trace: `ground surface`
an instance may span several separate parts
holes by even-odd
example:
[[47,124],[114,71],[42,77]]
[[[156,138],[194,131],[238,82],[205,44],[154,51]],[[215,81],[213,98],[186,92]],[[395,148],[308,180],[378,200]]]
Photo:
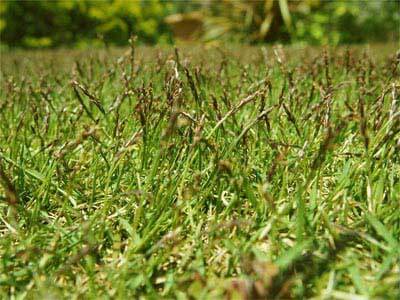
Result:
[[122,298],[130,297],[194,299],[270,299],[274,298],[391,299],[399,298],[400,174],[400,108],[399,58],[392,47],[336,49],[284,49],[276,48],[218,49],[168,50],[137,49],[134,57],[129,51],[71,52],[67,51],[1,54],[0,140],[0,297],[57,298]]

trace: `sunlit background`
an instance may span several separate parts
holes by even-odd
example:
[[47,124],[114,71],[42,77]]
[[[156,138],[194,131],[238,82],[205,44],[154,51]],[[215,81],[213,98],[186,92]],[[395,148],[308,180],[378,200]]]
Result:
[[48,1],[2,1],[0,3],[0,20],[1,48],[6,49],[15,47],[26,48],[39,48],[70,47],[79,48],[127,45],[130,35],[136,35],[140,44],[155,44],[190,43],[194,42],[209,43],[231,42],[245,44],[273,43],[312,44],[312,45],[392,42],[399,41],[400,1],[326,1],[314,0],[292,1],[284,0],[244,1],[239,0],[207,1],[160,1],[156,0],[138,1],[118,0],[100,1],[78,0]]

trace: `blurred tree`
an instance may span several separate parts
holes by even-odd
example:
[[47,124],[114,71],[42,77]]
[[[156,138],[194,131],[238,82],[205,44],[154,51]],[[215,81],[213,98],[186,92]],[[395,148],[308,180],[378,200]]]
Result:
[[400,0],[386,1],[378,1],[374,0],[368,1],[335,1],[331,0],[327,1],[311,0],[301,2],[293,12],[293,17],[295,26],[292,37],[292,41],[299,42],[304,42],[314,44],[342,44],[368,42],[372,42],[399,41],[400,25]]
[[223,39],[254,43],[279,41],[284,42],[295,42],[317,44],[333,44],[348,43],[398,41],[400,28],[400,0],[394,0],[379,1],[373,0],[368,1],[356,0],[349,1],[327,0],[304,0],[300,1],[272,0],[254,1],[224,0],[219,2],[213,1],[207,1],[203,6],[205,33],[204,40]]
[[65,45],[70,46],[81,46],[95,41],[100,42],[97,37],[102,37],[104,42],[117,45],[126,44],[131,33],[137,35],[142,43],[171,42],[171,33],[163,21],[166,16],[174,12],[174,4],[155,0],[140,1],[110,0],[91,1],[87,0],[73,0],[51,1],[39,0],[37,1],[25,1],[1,2],[0,16],[0,27],[1,41],[11,46],[26,47],[45,47]]
[[25,47],[29,48],[67,46],[79,47],[104,43],[118,45],[126,45],[130,34],[137,34],[139,42],[149,44],[173,42],[173,37],[188,39],[198,38],[205,42],[223,40],[245,43],[282,42],[321,44],[329,44],[395,41],[399,41],[400,11],[400,0],[371,1],[303,0],[299,1],[277,0],[261,0],[257,1],[241,0],[166,1],[158,0],[66,0],[54,1],[39,0],[35,1],[0,1],[0,42],[11,47]]

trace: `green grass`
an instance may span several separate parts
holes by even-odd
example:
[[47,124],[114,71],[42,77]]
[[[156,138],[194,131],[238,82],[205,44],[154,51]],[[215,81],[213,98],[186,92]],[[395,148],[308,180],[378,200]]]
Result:
[[400,210],[400,104],[399,59],[393,48],[379,49],[272,49],[210,50],[200,49],[175,51],[138,48],[134,58],[129,52],[23,52],[1,54],[0,139],[0,298],[67,298],[220,299],[314,298],[319,299],[394,299],[399,298]]

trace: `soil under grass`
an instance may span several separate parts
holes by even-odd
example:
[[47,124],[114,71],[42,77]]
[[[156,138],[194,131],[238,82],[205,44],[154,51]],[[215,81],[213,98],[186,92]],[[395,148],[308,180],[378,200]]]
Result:
[[155,50],[146,48],[79,52],[60,51],[3,53],[1,57],[0,128],[0,298],[86,298],[259,299],[317,298],[330,299],[397,299],[400,295],[400,92],[399,69],[400,57],[392,46],[375,48],[301,49],[272,48]]

